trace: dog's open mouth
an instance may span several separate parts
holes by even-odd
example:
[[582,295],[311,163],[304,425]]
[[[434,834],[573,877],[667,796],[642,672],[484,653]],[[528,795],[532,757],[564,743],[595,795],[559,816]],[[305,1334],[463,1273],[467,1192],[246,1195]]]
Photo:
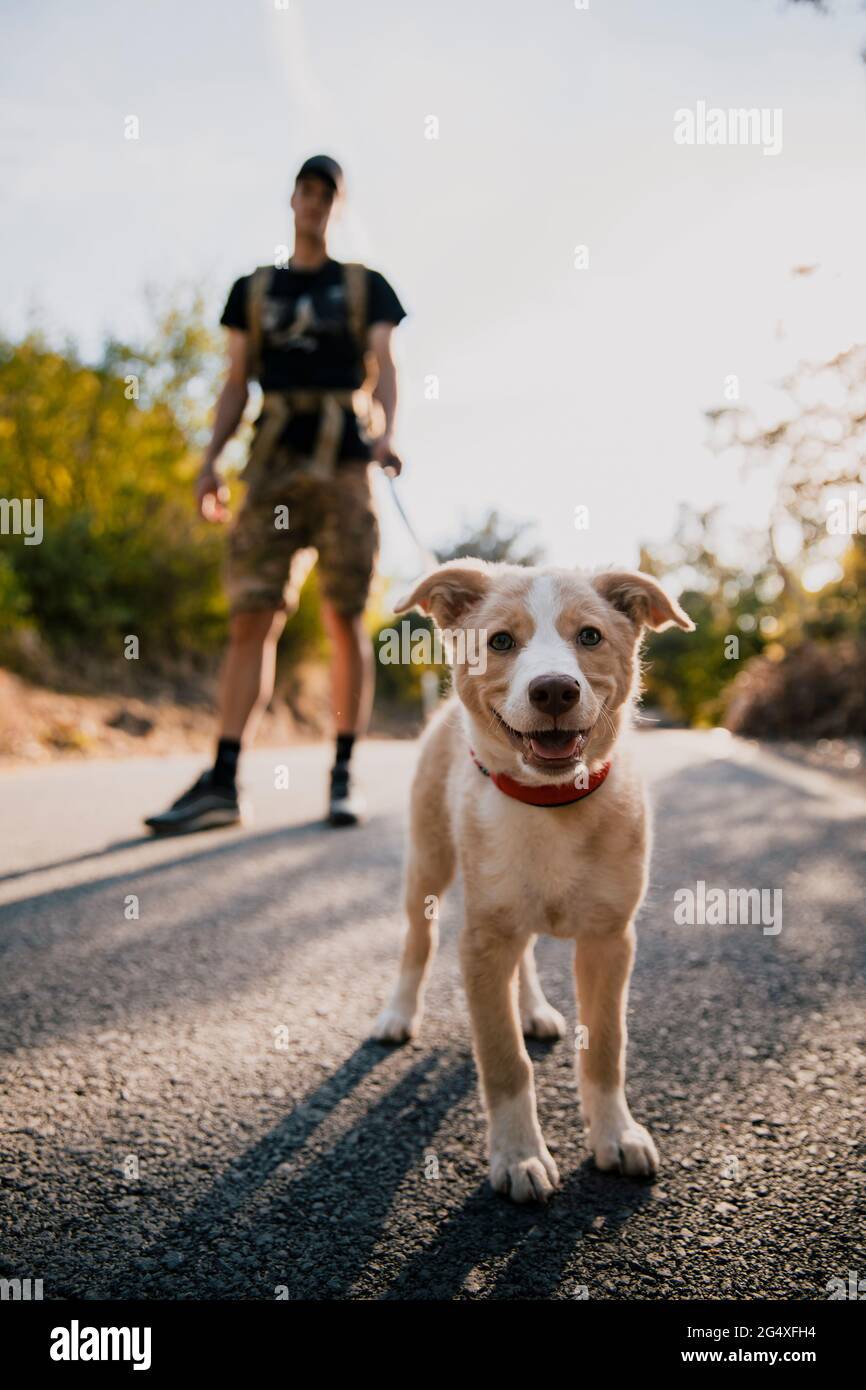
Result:
[[519,746],[526,762],[535,766],[562,766],[580,761],[591,733],[591,729],[553,728],[522,732],[511,728],[495,710],[497,721],[515,745]]

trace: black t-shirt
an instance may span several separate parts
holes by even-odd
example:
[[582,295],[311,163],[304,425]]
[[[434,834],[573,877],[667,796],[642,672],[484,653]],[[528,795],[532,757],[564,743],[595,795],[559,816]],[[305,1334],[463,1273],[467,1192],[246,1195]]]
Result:
[[[365,380],[363,359],[349,325],[342,264],[329,258],[319,270],[274,269],[262,306],[262,344],[260,382],[263,390],[322,388],[357,390]],[[367,326],[382,322],[398,325],[407,314],[389,282],[377,271],[367,270]],[[220,322],[225,327],[248,330],[247,310],[250,276],[238,278],[231,290]],[[289,422],[284,440],[299,452],[306,453],[313,449],[319,421],[317,415],[298,415]],[[362,439],[352,410],[346,410],[343,436],[338,454],[340,458],[369,458],[371,449]]]

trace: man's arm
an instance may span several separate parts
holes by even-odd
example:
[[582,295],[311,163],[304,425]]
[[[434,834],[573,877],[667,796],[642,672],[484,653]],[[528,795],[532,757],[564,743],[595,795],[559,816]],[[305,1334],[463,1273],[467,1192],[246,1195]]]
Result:
[[368,337],[369,346],[375,357],[377,368],[377,379],[373,395],[382,407],[385,418],[384,433],[373,442],[373,456],[382,466],[392,468],[396,476],[401,470],[402,464],[393,447],[393,438],[398,398],[397,371],[392,349],[393,324],[382,322],[370,326]]
[[248,398],[248,333],[238,329],[228,329],[228,346],[226,378],[217,402],[211,440],[205,451],[196,486],[197,499],[202,516],[211,521],[224,521],[230,514],[225,504],[228,498],[228,491],[216,467],[216,463],[223,449],[239,427]]

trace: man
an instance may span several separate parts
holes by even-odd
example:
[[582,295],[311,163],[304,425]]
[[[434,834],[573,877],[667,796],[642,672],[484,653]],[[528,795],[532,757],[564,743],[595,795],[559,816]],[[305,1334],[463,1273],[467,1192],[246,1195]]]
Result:
[[[236,778],[242,742],[249,741],[273,691],[277,642],[318,551],[323,618],[332,646],[332,699],[337,751],[331,776],[328,815],[333,826],[355,825],[362,816],[362,801],[351,785],[350,760],[355,739],[366,730],[373,695],[373,654],[362,621],[378,549],[378,528],[367,471],[371,460],[400,473],[392,443],[398,386],[390,336],[406,313],[384,277],[358,265],[343,265],[328,257],[325,234],[334,204],[343,195],[343,172],[335,160],[320,154],[305,161],[297,176],[291,201],[295,225],[294,250],[286,268],[264,267],[234,283],[220,322],[228,329],[228,370],[197,485],[198,504],[206,520],[226,521],[228,494],[215,464],[240,423],[248,397],[248,379],[258,378],[265,397],[244,473],[247,495],[229,536],[226,582],[230,603],[230,636],[220,680],[220,732],[214,764],[167,811],[144,822],[156,833],[178,833],[231,824],[241,819]],[[371,444],[356,408],[368,363],[377,373],[373,395],[385,423]]]

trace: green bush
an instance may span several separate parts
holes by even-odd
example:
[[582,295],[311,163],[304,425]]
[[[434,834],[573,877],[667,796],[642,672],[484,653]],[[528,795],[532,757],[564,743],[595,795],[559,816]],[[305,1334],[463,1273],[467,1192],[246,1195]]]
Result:
[[750,737],[814,739],[866,736],[866,643],[852,639],[830,643],[806,642],[785,653],[778,661],[759,656],[749,662],[727,689],[725,699],[725,725],[734,732]]
[[[43,499],[43,538],[40,545],[25,545],[18,536],[0,536],[0,605],[8,631],[27,621],[73,676],[76,653],[97,659],[119,657],[127,634],[139,637],[141,658],[152,671],[169,670],[179,660],[214,661],[225,639],[227,610],[221,578],[226,532],[198,518],[192,487],[203,430],[189,385],[205,382],[213,399],[219,358],[213,341],[198,322],[173,309],[156,334],[155,345],[143,348],[111,342],[98,366],[83,364],[72,347],[59,352],[33,334],[19,344],[0,341],[0,496]],[[322,642],[313,585],[281,644],[283,661],[321,650]],[[16,643],[6,641],[3,659],[15,665]]]

